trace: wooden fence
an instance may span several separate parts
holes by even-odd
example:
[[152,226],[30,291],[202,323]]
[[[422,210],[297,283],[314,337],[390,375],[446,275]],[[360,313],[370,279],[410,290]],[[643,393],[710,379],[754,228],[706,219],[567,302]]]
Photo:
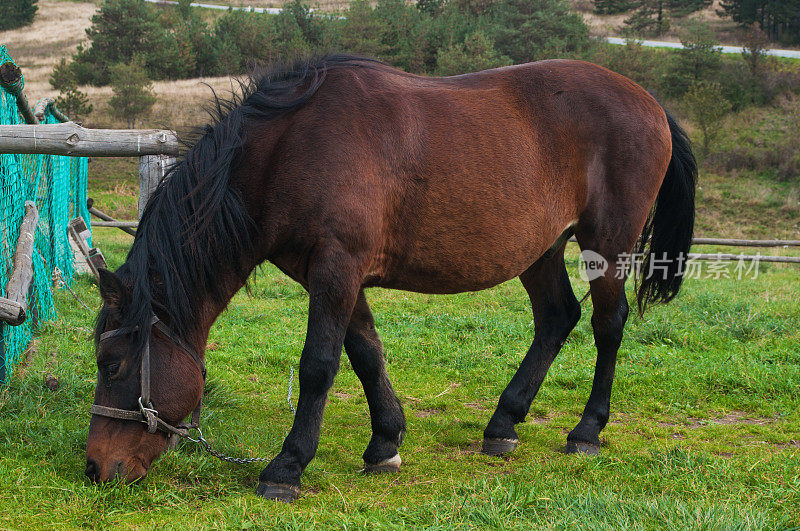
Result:
[[[33,154],[44,154],[95,157],[139,157],[139,218],[151,193],[164,176],[167,169],[181,149],[181,145],[175,133],[168,130],[132,130],[88,129],[72,122],[58,124],[34,125],[0,125],[0,153]],[[130,221],[123,227],[130,228]],[[107,219],[104,223],[116,223]]]

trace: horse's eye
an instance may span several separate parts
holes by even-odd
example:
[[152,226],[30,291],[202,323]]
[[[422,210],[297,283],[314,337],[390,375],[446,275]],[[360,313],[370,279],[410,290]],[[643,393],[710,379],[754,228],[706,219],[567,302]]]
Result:
[[116,375],[120,368],[120,364],[111,364],[106,367],[106,373],[108,378],[112,378]]

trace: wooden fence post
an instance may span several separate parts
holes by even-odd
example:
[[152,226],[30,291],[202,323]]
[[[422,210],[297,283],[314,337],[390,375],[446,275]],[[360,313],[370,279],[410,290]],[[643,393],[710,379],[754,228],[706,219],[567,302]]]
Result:
[[141,219],[142,214],[150,196],[164,177],[168,168],[175,162],[175,157],[168,155],[146,155],[140,157],[139,168],[139,179],[140,189],[139,194],[138,217]]
[[33,270],[32,259],[34,248],[35,232],[39,217],[39,213],[34,202],[28,200],[25,204],[25,215],[20,226],[18,239],[14,256],[12,273],[5,287],[5,294],[0,299],[0,321],[16,326],[24,322],[26,316],[28,291],[33,277]]

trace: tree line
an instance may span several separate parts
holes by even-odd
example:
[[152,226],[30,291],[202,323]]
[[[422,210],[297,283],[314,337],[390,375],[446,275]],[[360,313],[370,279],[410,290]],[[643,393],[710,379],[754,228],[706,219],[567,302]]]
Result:
[[[245,73],[256,63],[266,63],[319,51],[338,50],[376,57],[412,73],[450,75],[552,57],[584,59],[606,66],[636,81],[663,101],[678,102],[699,126],[705,151],[713,140],[716,125],[728,111],[771,102],[778,95],[787,91],[800,92],[800,69],[766,56],[767,36],[754,23],[743,37],[747,51],[743,56],[722,56],[710,26],[697,19],[682,20],[680,35],[684,48],[678,51],[647,49],[634,42],[620,48],[592,38],[581,16],[571,11],[565,0],[421,0],[411,5],[402,0],[354,0],[341,15],[315,14],[299,0],[289,2],[279,16],[230,10],[209,21],[184,0],[175,8],[162,8],[137,0],[107,0],[92,19],[87,46],[79,47],[69,62],[65,58],[52,72],[51,84],[62,93],[59,103],[72,117],[88,113],[88,103],[77,88],[81,84],[112,84],[114,95],[112,113],[125,118],[130,126],[154,101],[148,79],[172,79]],[[677,9],[677,2],[693,2],[694,8],[708,0],[670,0],[670,9]]]
[[[728,17],[743,27],[757,26],[770,40],[788,45],[800,44],[800,0],[722,0],[716,14],[722,17]],[[632,35],[649,36],[661,36],[669,30],[671,19],[688,15],[712,5],[712,0],[592,0],[596,12],[600,14],[612,14],[629,13],[629,17],[625,19],[625,32]]]

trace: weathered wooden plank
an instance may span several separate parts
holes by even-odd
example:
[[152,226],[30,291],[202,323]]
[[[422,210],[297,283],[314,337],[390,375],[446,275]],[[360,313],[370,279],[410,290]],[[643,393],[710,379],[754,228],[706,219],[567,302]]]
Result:
[[61,112],[56,105],[54,98],[43,98],[36,103],[33,109],[34,116],[41,122],[45,120],[48,111],[59,121],[63,123],[70,121],[68,117]]
[[119,221],[115,220],[113,221],[93,221],[92,224],[93,227],[107,227],[125,229],[134,229],[138,227],[138,222],[134,221]]
[[13,325],[18,325],[25,321],[24,320],[26,315],[26,310],[20,303],[4,298],[0,297],[0,321]]
[[800,246],[800,241],[796,240],[756,240],[736,239],[714,238],[693,238],[693,245],[714,245],[729,246],[752,247],[793,247]]
[[[776,239],[770,240],[755,240],[737,239],[715,238],[698,238],[692,240],[692,245],[714,245],[740,247],[800,247],[800,240],[780,240]],[[573,243],[578,242],[574,236],[568,240]]]
[[[99,218],[103,221],[110,222],[117,222],[119,221],[100,210],[93,206],[93,200],[90,198],[87,203],[88,211],[93,215]],[[137,235],[134,229],[138,227],[138,222],[133,222],[137,226],[127,227],[118,227],[123,231],[133,236]],[[104,226],[102,225],[97,225],[97,220],[91,223],[94,226]]]
[[148,155],[140,157],[139,168],[139,184],[140,188],[138,210],[138,217],[141,218],[148,200],[158,185],[164,178],[168,169],[175,161],[174,157],[167,155]]
[[33,276],[32,256],[33,252],[35,231],[39,216],[38,210],[34,202],[29,201],[25,203],[25,216],[20,226],[19,235],[13,260],[13,270],[10,278],[6,286],[6,293],[5,300],[0,305],[8,311],[0,316],[4,321],[12,325],[19,325],[24,321],[27,308],[27,295]]
[[724,253],[716,254],[689,253],[688,258],[694,260],[717,261],[751,261],[766,262],[789,263],[796,263],[800,264],[800,257],[753,255],[725,254]]
[[85,236],[84,231],[88,231],[88,230],[84,221],[81,217],[78,217],[69,222],[68,227],[68,234],[77,245],[82,255],[86,258],[86,262],[95,278],[99,280],[99,275],[97,267],[93,262],[91,258],[91,250],[88,246],[84,236]]
[[[0,383],[6,383],[6,370],[5,359],[6,355],[5,350],[5,342],[0,340]],[[3,334],[4,323],[0,321],[0,334]]]
[[59,124],[29,125],[0,125],[0,153],[39,154],[108,157],[135,156],[165,154],[176,155],[181,151],[181,146],[174,132],[166,130],[132,130],[92,129],[84,128],[71,121]]

